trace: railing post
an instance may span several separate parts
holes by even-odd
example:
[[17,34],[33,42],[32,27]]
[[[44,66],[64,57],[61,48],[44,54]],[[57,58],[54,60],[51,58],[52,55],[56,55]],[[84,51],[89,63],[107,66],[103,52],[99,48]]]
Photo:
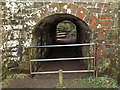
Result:
[[96,75],[96,67],[95,69],[96,63],[95,61],[96,57],[96,44],[94,44],[94,77],[96,77],[95,73]]
[[97,41],[97,48],[96,46],[97,51],[96,49],[97,52],[96,53],[96,77],[98,77],[98,51],[99,43]]
[[30,71],[30,75],[32,73],[31,62],[31,49],[32,48],[28,47],[29,53],[29,63],[30,67],[29,65]]
[[59,70],[59,82],[61,88],[63,85],[63,79],[62,70]]

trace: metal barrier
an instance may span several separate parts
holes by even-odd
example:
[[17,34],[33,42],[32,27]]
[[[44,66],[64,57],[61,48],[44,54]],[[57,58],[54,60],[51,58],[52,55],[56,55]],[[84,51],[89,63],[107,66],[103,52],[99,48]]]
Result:
[[[94,63],[94,70],[79,70],[67,71],[63,71],[63,73],[69,73],[84,72],[93,72],[95,77],[96,75],[96,64],[95,66],[96,62],[96,53],[95,55],[96,51],[96,45],[93,43],[86,43],[84,44],[73,44],[59,45],[51,45],[37,46],[31,46],[27,49],[29,49],[29,58],[30,70],[30,74],[46,74],[55,73],[59,73],[59,71],[55,71],[41,72],[32,72],[32,67],[31,62],[38,61],[44,62],[47,61],[54,61],[69,60],[81,60],[79,59],[83,60],[86,60],[93,59],[94,61],[93,65]],[[67,47],[71,46],[69,47],[74,46],[91,46],[89,45],[94,45],[94,57],[84,57],[70,58],[60,58],[46,59],[31,59],[31,48],[47,48],[50,47],[48,48],[53,47]]]

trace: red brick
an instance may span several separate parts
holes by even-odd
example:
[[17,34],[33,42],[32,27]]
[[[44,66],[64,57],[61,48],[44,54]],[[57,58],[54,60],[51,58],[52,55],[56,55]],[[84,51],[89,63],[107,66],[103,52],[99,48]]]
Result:
[[77,16],[82,19],[84,18],[87,13],[87,11],[83,8],[79,8],[77,12]]
[[105,40],[106,36],[106,32],[103,33],[103,30],[100,30],[98,33],[98,40]]
[[92,24],[96,23],[96,19],[97,20],[95,16],[92,18],[92,20],[91,24]]
[[97,28],[98,22],[95,23],[90,25],[91,30],[99,30]]
[[113,27],[114,22],[110,20],[102,20],[100,21],[99,21],[103,27],[110,29],[111,27],[112,25]]
[[109,15],[112,13],[113,13],[111,8],[106,8],[108,9],[103,9],[103,13]]
[[92,19],[90,20],[92,20],[90,24],[91,30],[94,30],[92,29],[96,30],[97,28],[98,23],[97,19],[93,14],[89,14],[90,16],[88,17]]
[[107,8],[111,7],[111,5],[107,3],[98,3],[97,7],[100,8],[104,8],[102,7]]
[[100,19],[113,19],[112,15],[103,15],[101,16],[97,17]]
[[103,44],[99,47],[98,56],[101,57],[102,55],[106,55],[107,53],[105,44]]

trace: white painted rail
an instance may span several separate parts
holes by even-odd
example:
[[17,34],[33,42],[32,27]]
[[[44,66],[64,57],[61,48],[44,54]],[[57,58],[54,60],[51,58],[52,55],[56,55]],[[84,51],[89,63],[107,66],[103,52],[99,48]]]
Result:
[[86,43],[82,44],[71,44],[59,45],[50,45],[38,46],[30,46],[30,48],[41,48],[54,47],[62,47],[75,46],[85,46],[94,45],[94,43]]
[[[61,71],[64,73],[77,73],[84,72],[82,73],[90,72],[94,72],[94,70],[75,70],[73,71]],[[49,71],[45,72],[33,72],[30,74],[55,74],[60,72],[58,71]]]
[[94,59],[94,57],[78,57],[76,58],[59,58],[47,59],[31,59],[31,61],[55,61],[68,60],[76,60],[85,59],[83,60],[90,59]]

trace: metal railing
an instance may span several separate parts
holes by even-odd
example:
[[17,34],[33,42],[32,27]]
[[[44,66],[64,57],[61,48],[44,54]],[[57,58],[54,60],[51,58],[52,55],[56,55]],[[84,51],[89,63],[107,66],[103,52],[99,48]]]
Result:
[[[94,70],[79,70],[67,71],[63,71],[63,73],[72,73],[76,72],[74,73],[79,72],[93,72],[94,73],[94,77],[95,75],[96,69],[95,68],[96,64],[95,66],[96,62],[96,59],[95,61],[96,57],[95,58],[96,54],[95,56],[96,50],[96,45],[93,43],[87,43],[83,44],[72,44],[58,45],[51,45],[37,46],[30,46],[29,49],[29,58],[30,70],[30,74],[44,74],[55,73],[59,73],[59,71],[54,71],[40,72],[32,72],[32,67],[31,62],[38,61],[43,61],[41,62],[50,61],[54,61],[69,60],[86,60],[93,59],[94,60],[94,64],[93,62],[94,65],[93,68],[94,66]],[[69,47],[73,46],[77,47],[75,46],[91,46],[89,45],[94,45],[94,57],[83,57],[69,58],[60,58],[46,59],[31,59],[31,48],[44,48],[59,47],[67,47],[71,46]]]
[[30,46],[30,48],[42,48],[55,47],[66,47],[71,46],[69,47],[74,46],[85,46],[94,45],[94,43],[87,43],[83,44],[71,44],[59,45],[50,45],[38,46]]

